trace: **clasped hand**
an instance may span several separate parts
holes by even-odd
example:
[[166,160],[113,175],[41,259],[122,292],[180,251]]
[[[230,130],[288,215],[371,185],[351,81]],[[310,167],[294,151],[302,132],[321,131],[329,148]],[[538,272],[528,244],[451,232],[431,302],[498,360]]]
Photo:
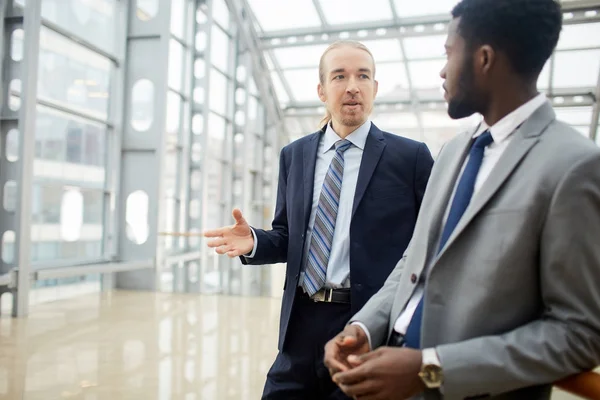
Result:
[[334,382],[338,385],[345,394],[356,399],[365,400],[382,400],[407,399],[423,391],[424,386],[418,375],[421,368],[422,358],[420,351],[406,348],[382,347],[370,352],[368,340],[364,331],[358,325],[348,325],[344,330],[326,344],[324,362],[330,373]]

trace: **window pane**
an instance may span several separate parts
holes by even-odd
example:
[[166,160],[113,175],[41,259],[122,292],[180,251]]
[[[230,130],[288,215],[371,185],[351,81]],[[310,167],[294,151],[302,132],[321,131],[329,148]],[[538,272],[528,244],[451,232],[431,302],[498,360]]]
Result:
[[223,115],[227,114],[226,113],[227,107],[227,97],[229,84],[228,83],[228,79],[222,74],[218,70],[212,69],[210,77],[210,90],[209,94],[210,102],[210,109],[215,111]]
[[213,0],[213,17],[215,21],[219,24],[225,29],[229,29],[230,25],[230,13],[225,0]]
[[389,0],[369,0],[367,7],[362,0],[346,0],[342,3],[338,0],[319,0],[328,23],[333,24],[356,23],[368,21],[373,21],[388,20],[392,19],[392,15]]
[[376,78],[379,83],[377,98],[398,97],[408,93],[408,83],[404,63],[395,63],[393,64],[382,64],[377,66]]
[[418,89],[423,89],[440,88],[443,82],[440,76],[440,72],[446,63],[445,59],[440,59],[438,60],[426,61],[410,62],[409,67],[413,85]]
[[36,158],[34,162],[34,176],[39,178],[64,181],[75,183],[83,182],[86,186],[103,187],[105,181],[106,127],[98,124],[54,111],[38,105],[38,110],[36,126]]
[[558,119],[568,124],[573,125],[590,125],[592,118],[592,107],[577,107],[561,108],[559,107],[554,109]]
[[443,56],[445,51],[444,47],[446,40],[446,35],[438,35],[434,36],[410,37],[404,39],[404,43],[407,59],[428,58],[438,58]]
[[186,17],[185,16],[185,11],[186,0],[171,0],[171,21],[170,28],[173,35],[180,38],[184,38],[185,26]]
[[106,120],[109,101],[109,87],[111,68],[111,61],[53,32],[42,26],[40,34],[40,50],[38,88],[38,96],[45,99],[49,99],[67,107],[90,113]]
[[[225,134],[226,125],[226,121],[221,117],[213,113],[210,113],[208,123],[208,132],[209,136],[208,145],[209,145],[207,153],[208,156],[218,159],[222,159],[223,155]],[[207,161],[209,164],[208,168],[210,169],[213,162],[211,159],[211,161]]]
[[171,38],[170,42],[169,57],[169,86],[174,89],[178,91],[182,90],[183,64],[184,47],[177,41]]
[[[284,107],[288,104],[290,100],[288,95],[279,76],[276,72],[272,71],[271,76],[276,95],[280,104]],[[254,81],[255,80],[251,79],[251,86]],[[317,78],[317,84],[318,82],[318,76]]]
[[321,25],[320,20],[312,0],[277,1],[269,0],[249,0],[250,6],[263,30],[280,30],[307,27],[316,27]]
[[424,1],[402,0],[394,0],[396,11],[399,17],[409,17],[431,15],[440,14],[449,15],[452,9],[456,4],[458,0],[430,0]]
[[310,67],[314,68],[318,66],[319,61],[322,54],[327,47],[327,45],[311,45],[309,46],[302,46],[283,48],[278,48],[273,50],[274,55],[282,68],[295,68]]
[[68,189],[63,194],[61,204],[61,218],[60,220],[61,236],[63,240],[70,242],[76,241],[80,239],[83,222],[83,196],[79,190],[75,189]]
[[381,62],[401,61],[402,59],[401,49],[399,41],[395,39],[383,39],[381,40],[376,40],[364,41],[362,42],[372,53],[378,68]]
[[553,87],[558,88],[591,87],[596,86],[598,79],[598,72],[600,68],[600,50],[589,50],[585,51],[580,51],[556,52],[555,59],[555,66],[553,78]]
[[83,216],[83,224],[96,224],[103,225],[103,203],[104,195],[102,191],[96,190],[82,190],[84,207]]
[[86,40],[104,50],[110,53],[115,53],[115,37],[116,30],[115,21],[117,21],[116,4],[118,0],[72,0],[65,5],[65,0],[42,0],[42,17],[66,29],[76,35]]
[[211,60],[212,64],[224,72],[228,72],[228,64],[229,56],[230,40],[226,33],[216,26],[213,26],[211,32]]
[[319,82],[318,68],[284,71],[284,75],[292,90],[292,94],[296,101],[313,101],[318,100],[317,90],[317,86]]
[[561,33],[557,47],[558,50],[571,49],[578,49],[594,47],[600,47],[600,23],[592,23],[590,24],[586,24],[564,25]]

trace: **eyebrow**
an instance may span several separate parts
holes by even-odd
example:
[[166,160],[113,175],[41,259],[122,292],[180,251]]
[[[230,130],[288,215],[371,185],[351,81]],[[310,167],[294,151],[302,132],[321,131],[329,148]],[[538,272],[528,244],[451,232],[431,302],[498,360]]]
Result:
[[[330,74],[341,73],[341,72],[345,72],[345,69],[343,68],[339,68],[331,71]],[[361,68],[360,67],[359,72],[365,72],[372,73],[372,71],[368,68]]]

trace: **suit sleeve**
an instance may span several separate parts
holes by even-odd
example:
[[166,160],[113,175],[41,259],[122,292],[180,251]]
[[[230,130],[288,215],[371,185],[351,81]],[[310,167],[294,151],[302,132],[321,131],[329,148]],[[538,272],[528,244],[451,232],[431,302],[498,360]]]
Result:
[[600,234],[600,156],[595,154],[580,161],[562,178],[553,195],[542,230],[539,260],[540,266],[539,273],[541,294],[544,305],[540,318],[502,335],[476,338],[458,343],[441,345],[436,348],[444,371],[444,393],[449,398],[462,398],[483,394],[495,395],[529,386],[551,383],[569,375],[592,369],[600,364],[600,246],[597,241]]
[[380,290],[374,295],[369,300],[358,313],[352,317],[349,323],[360,322],[368,329],[367,333],[369,340],[372,350],[386,343],[388,329],[393,301],[403,272],[407,256],[410,249],[410,242],[403,256],[396,265]]
[[286,148],[281,150],[280,159],[277,199],[275,213],[271,230],[258,229],[253,227],[257,242],[256,251],[252,258],[240,257],[241,262],[246,265],[262,265],[267,264],[282,263],[287,261],[288,236],[287,206],[286,201],[287,185],[288,167],[286,157]]
[[415,200],[417,207],[417,212],[419,212],[433,166],[434,161],[428,148],[425,143],[421,143],[418,149],[415,164],[414,190],[415,194]]

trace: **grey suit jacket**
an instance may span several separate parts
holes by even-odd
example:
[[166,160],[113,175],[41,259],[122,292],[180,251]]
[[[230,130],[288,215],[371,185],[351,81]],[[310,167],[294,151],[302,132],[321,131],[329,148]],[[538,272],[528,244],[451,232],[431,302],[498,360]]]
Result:
[[[408,301],[416,285],[414,278],[426,273],[425,299],[421,336],[422,348],[436,347],[445,375],[443,390],[445,399],[491,397],[498,399],[549,399],[552,381],[600,365],[600,149],[572,128],[556,120],[551,105],[547,102],[517,129],[508,147],[471,203],[443,249],[437,252],[443,217],[456,180],[469,149],[473,132],[462,133],[445,145],[434,165],[411,243],[383,287],[351,320],[363,322],[369,330],[374,348],[385,344],[396,320]],[[442,397],[438,391],[428,391],[422,397],[434,399]]]

